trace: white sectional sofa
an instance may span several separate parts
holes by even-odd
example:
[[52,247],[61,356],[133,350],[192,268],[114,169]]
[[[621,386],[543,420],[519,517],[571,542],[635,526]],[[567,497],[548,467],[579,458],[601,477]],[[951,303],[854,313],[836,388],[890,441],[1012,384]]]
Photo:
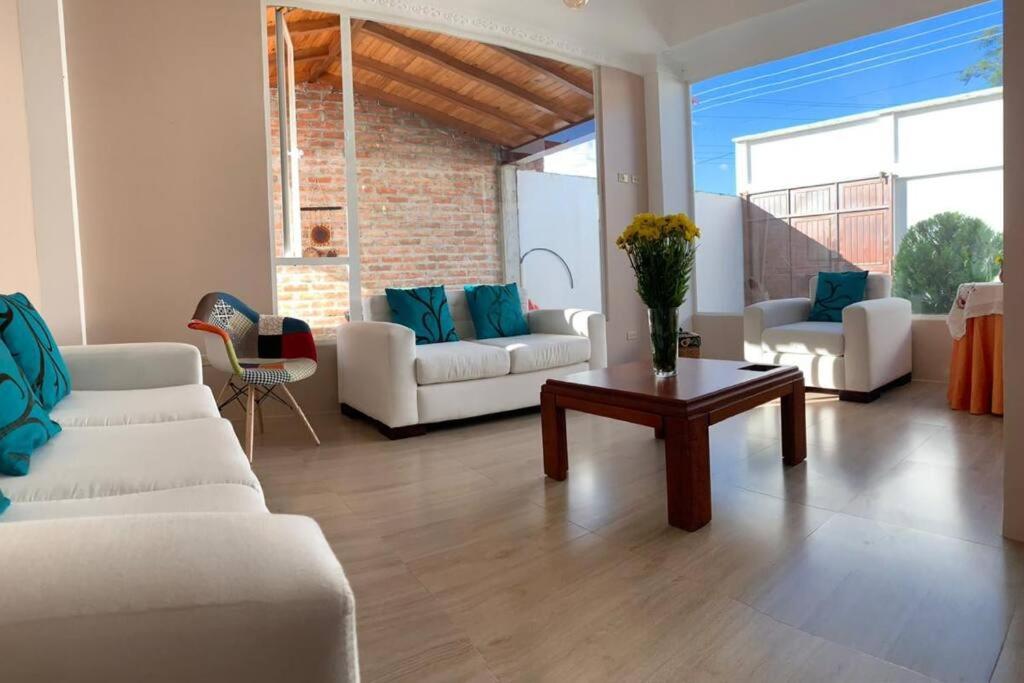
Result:
[[341,567],[316,523],[309,518],[268,513],[261,488],[229,423],[220,417],[211,391],[203,385],[199,350],[185,344],[129,344],[61,348],[72,378],[72,391],[50,414],[64,430],[32,455],[29,473],[23,477],[0,476],[0,488],[13,502],[0,517],[0,676],[4,681],[104,681],[333,682],[358,680],[353,596]]
[[413,330],[394,323],[386,297],[382,295],[363,299],[364,321],[342,324],[338,329],[338,386],[342,413],[372,418],[389,439],[423,434],[428,424],[526,408],[539,405],[540,386],[549,378],[607,366],[606,321],[602,314],[576,309],[550,309],[525,312],[531,335],[483,340],[475,340],[475,332],[464,291],[460,288],[445,289],[449,307],[460,341],[416,346]]

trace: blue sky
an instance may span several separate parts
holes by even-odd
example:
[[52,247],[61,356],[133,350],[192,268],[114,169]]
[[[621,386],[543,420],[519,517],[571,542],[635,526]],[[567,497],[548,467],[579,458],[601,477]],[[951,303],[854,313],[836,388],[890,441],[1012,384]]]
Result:
[[1003,1],[995,0],[922,21],[710,79],[694,84],[693,135],[697,191],[735,194],[734,137],[808,123],[903,104],[987,88],[990,84],[978,78],[965,85],[958,77],[963,69],[983,56],[984,48],[979,39],[987,28],[1002,31]]

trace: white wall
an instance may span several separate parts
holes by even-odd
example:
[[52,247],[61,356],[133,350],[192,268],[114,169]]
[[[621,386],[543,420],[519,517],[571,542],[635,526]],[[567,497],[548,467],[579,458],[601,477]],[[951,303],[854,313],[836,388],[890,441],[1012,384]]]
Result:
[[742,201],[736,196],[697,192],[695,198],[695,221],[701,230],[696,262],[696,304],[699,313],[718,312],[739,313],[744,309]]
[[749,136],[736,138],[737,172],[737,192],[756,192],[864,178],[886,173],[905,179],[944,174],[1002,169],[1002,88],[993,88],[965,95],[943,98]]
[[32,199],[32,185],[29,169],[29,142],[26,109],[23,95],[22,62],[18,29],[18,5],[16,0],[1,0],[0,5],[0,81],[4,86],[4,95],[0,100],[0,204],[3,214],[0,224],[0,293],[23,292],[40,306],[40,286],[37,266]]
[[571,271],[575,287],[570,288],[570,279],[563,264],[550,253],[539,251],[530,254],[521,265],[522,284],[531,299],[543,308],[579,308],[602,311],[600,249],[600,227],[598,215],[597,178],[518,170],[517,175],[520,256],[535,248],[551,249],[564,259]]
[[33,204],[41,295],[47,323],[59,344],[83,344],[86,340],[83,281],[73,154],[62,4],[61,0],[19,0],[20,24],[31,162]]
[[890,161],[882,157],[886,130],[874,118],[832,127],[803,131],[737,144],[737,156],[743,155],[746,160],[746,177],[739,176],[741,165],[737,164],[737,192],[754,192],[809,185],[874,176],[890,166]]
[[[608,67],[600,67],[598,71],[597,87],[599,152],[602,162],[600,169],[600,199],[604,228],[602,247],[605,267],[605,310],[608,317],[608,358],[610,365],[644,358],[649,353],[646,312],[636,292],[635,280],[627,258],[615,245],[616,238],[637,213],[646,211],[648,207],[646,144],[644,100],[644,79],[636,74]],[[619,174],[637,175],[639,182],[620,182]]]
[[[691,217],[695,215],[694,196],[690,84],[677,73],[660,68],[644,76],[644,85],[649,211],[660,214],[685,213]],[[695,307],[696,273],[696,269],[691,275],[690,294],[679,309],[679,322],[682,329],[691,329]]]

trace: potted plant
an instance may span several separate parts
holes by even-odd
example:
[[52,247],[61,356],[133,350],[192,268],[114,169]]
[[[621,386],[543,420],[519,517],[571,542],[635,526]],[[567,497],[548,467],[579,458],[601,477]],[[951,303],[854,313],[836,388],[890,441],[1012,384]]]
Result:
[[650,213],[638,213],[616,241],[617,246],[626,253],[637,280],[637,291],[648,310],[654,373],[659,377],[669,377],[676,374],[678,310],[686,298],[700,230],[686,214],[657,215]]

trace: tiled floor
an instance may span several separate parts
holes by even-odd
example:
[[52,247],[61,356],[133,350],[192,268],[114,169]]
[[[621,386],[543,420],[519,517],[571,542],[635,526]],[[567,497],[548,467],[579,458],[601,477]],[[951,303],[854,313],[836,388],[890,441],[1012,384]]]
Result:
[[1002,421],[948,411],[942,386],[913,382],[868,405],[840,403],[831,397],[809,394],[807,463],[784,470],[778,443],[778,407],[768,405],[712,428],[713,521],[696,534],[666,526],[663,449],[649,429],[578,414],[569,415],[570,474],[562,484],[542,475],[539,415],[533,414],[481,422],[390,443],[365,424],[329,415],[315,420],[324,444],[317,450],[291,420],[268,420],[268,433],[258,444],[255,465],[273,511],[312,515],[320,522],[350,578],[357,596],[361,663],[365,680],[634,681],[1024,681],[1024,609],[1024,547],[1001,539]]

